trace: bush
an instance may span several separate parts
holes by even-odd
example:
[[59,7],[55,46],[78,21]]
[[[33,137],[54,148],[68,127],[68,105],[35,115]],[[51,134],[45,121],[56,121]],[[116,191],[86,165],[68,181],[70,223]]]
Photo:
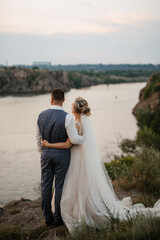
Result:
[[34,70],[39,70],[39,67],[35,66],[31,68]]
[[159,152],[152,148],[148,148],[144,147],[140,152],[135,155],[134,162],[133,161],[131,172],[132,170],[132,176],[134,177],[137,187],[143,191],[148,192],[159,193],[160,191],[160,152]]
[[153,91],[156,92],[160,92],[160,85],[155,85]]
[[75,88],[80,88],[81,87],[82,77],[73,72],[69,72],[67,76],[68,76],[69,81],[72,81]]
[[151,128],[143,127],[145,128],[141,129],[137,132],[136,140],[136,144],[139,145],[145,145],[145,146],[150,148],[151,147],[152,147],[160,151],[160,136],[153,132]]
[[152,131],[159,135],[160,135],[160,106],[159,106],[156,111],[155,113],[154,111],[153,118],[153,119],[151,123],[150,122],[150,126],[152,130]]
[[7,86],[7,79],[2,77],[0,77],[0,88],[3,88],[6,84]]
[[151,95],[153,86],[152,84],[148,86],[144,89],[143,95],[144,93],[144,99],[146,99]]
[[143,128],[144,126],[149,127],[150,127],[150,125],[153,119],[153,115],[150,110],[149,108],[141,108],[143,109],[139,109],[136,115],[136,116],[138,123],[137,123],[139,127]]
[[136,140],[132,140],[127,138],[125,139],[123,139],[119,145],[119,146],[123,153],[132,154],[136,152],[137,146],[137,142]]
[[154,113],[151,113],[151,110],[148,108],[139,109],[136,116],[138,122],[138,126],[143,129],[144,127],[151,128],[153,132],[159,135],[160,135],[160,107],[159,105]]
[[126,171],[127,173],[128,171],[131,166],[133,162],[133,157],[129,156],[127,157],[125,157],[118,160],[114,160],[109,163],[105,163],[105,166],[111,179],[114,180],[118,178],[119,178],[119,177],[122,173],[122,171],[124,175]]
[[155,92],[159,92],[160,88],[160,74],[154,74],[151,76],[151,80],[150,84],[145,87],[143,93],[144,99],[147,99],[151,94]]
[[[160,152],[155,150],[154,148],[149,148],[143,147],[140,151],[135,154],[133,162],[126,172],[126,168],[124,168],[124,170],[120,172],[119,176],[117,175],[113,175],[116,176],[116,183],[121,187],[125,189],[129,189],[134,188],[141,190],[142,192],[151,193],[155,195],[159,194],[160,192]],[[116,167],[115,170],[116,172]]]

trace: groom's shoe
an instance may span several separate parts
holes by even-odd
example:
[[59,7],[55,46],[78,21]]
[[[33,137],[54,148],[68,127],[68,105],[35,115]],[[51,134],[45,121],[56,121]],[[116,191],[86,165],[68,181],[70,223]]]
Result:
[[52,219],[48,221],[45,221],[45,223],[47,227],[51,226],[55,226],[56,225],[54,219],[54,217],[52,217]]
[[63,225],[64,225],[64,223],[62,219],[59,220],[54,222],[56,227]]

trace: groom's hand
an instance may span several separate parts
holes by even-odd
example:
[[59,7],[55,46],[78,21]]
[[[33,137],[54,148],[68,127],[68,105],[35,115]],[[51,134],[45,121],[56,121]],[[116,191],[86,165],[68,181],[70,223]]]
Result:
[[69,138],[68,138],[66,142],[66,148],[70,148],[72,145],[72,144]]
[[48,145],[48,141],[44,140],[41,139],[41,144],[43,147],[47,147]]

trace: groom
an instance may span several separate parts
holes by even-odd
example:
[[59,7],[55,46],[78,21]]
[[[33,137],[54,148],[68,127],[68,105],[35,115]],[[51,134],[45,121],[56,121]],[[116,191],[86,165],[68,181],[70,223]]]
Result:
[[[84,140],[84,137],[78,135],[72,115],[65,112],[63,108],[63,104],[65,100],[64,95],[64,90],[56,88],[52,91],[51,98],[51,108],[41,112],[39,115],[37,123],[37,143],[38,149],[41,153],[41,184],[42,204],[42,208],[45,219],[45,222],[47,226],[54,224],[54,225],[59,226],[63,224],[61,213],[60,204],[64,181],[70,162],[70,149],[55,149],[42,147],[40,143],[41,139],[46,140],[51,143],[64,142],[69,138],[72,144],[82,144]],[[55,211],[53,215],[51,208],[52,190],[53,180],[55,176]]]

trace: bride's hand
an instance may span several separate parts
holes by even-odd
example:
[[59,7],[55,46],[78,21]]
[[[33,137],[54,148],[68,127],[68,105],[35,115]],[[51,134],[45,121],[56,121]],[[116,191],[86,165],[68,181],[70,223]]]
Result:
[[41,138],[41,145],[44,147],[48,147],[48,143],[49,144],[47,140],[42,140]]

